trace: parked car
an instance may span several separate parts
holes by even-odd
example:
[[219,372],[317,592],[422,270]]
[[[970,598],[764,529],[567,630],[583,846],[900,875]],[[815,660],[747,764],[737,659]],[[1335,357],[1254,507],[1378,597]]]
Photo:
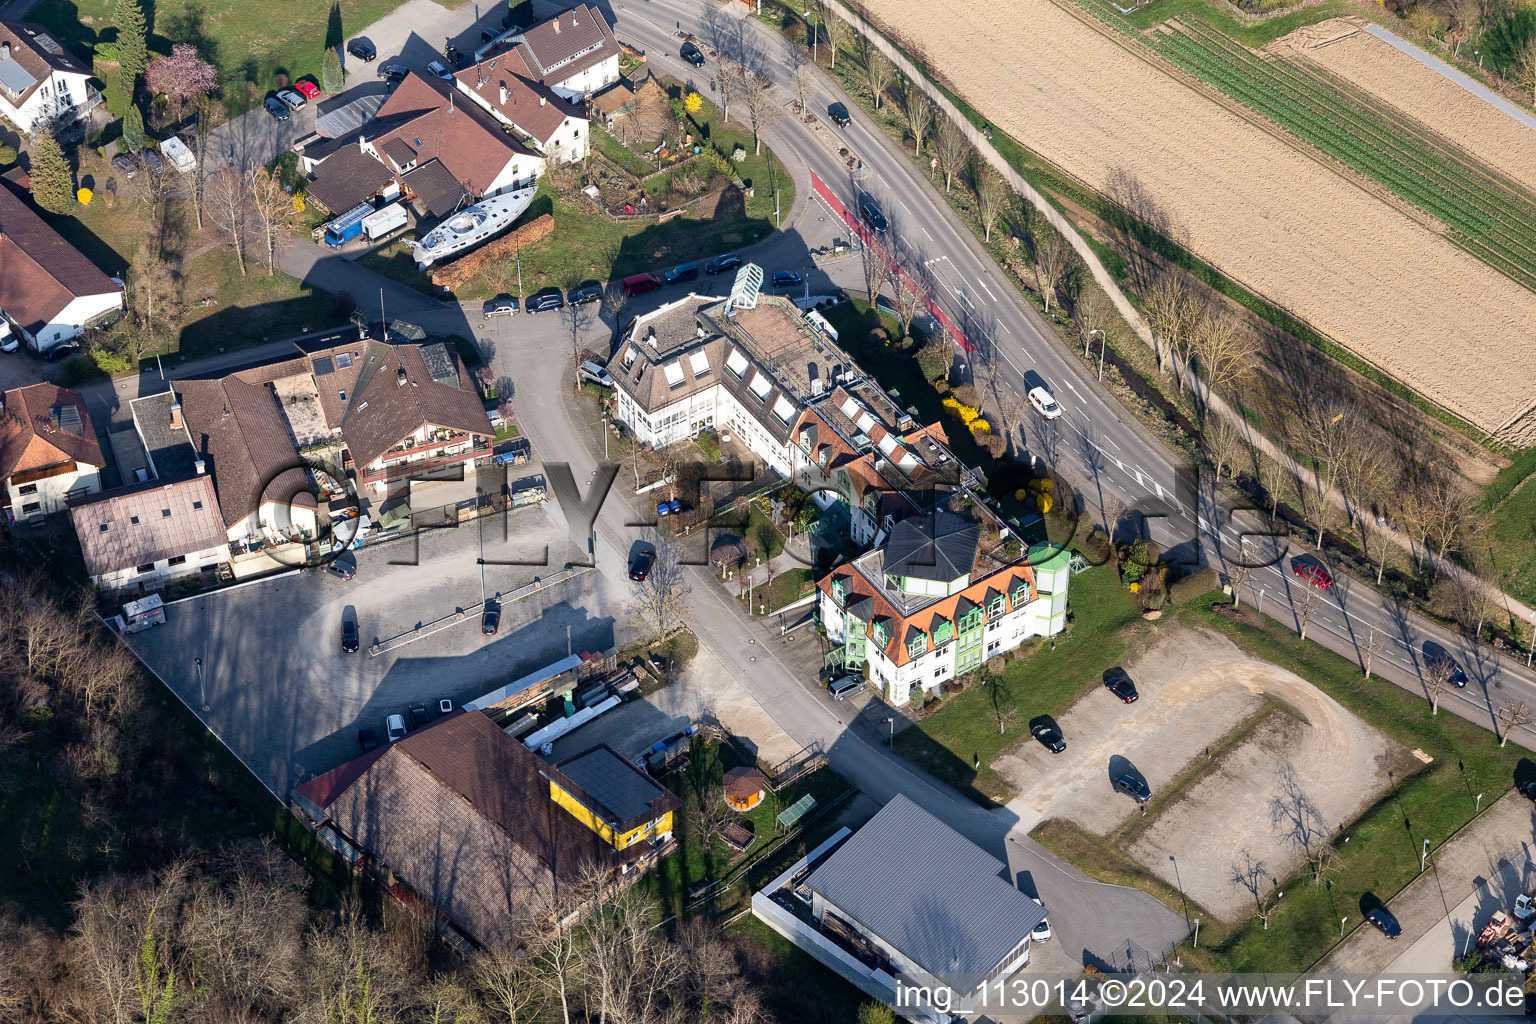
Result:
[[1113,785],[1116,790],[1129,796],[1139,804],[1146,804],[1150,799],[1150,791],[1144,782],[1136,776],[1128,775],[1120,775],[1113,780]]
[[377,748],[379,745],[379,740],[375,732],[369,727],[364,727],[359,729],[358,734],[359,743],[364,753]]
[[635,296],[652,291],[660,287],[662,282],[655,274],[648,272],[642,272],[623,278],[622,285],[626,296]]
[[59,362],[81,353],[81,346],[75,342],[65,342],[54,345],[43,353],[44,360],[48,362]]
[[1293,573],[1300,578],[1323,590],[1328,589],[1334,582],[1330,572],[1319,564],[1311,562],[1298,562],[1293,565]]
[[567,297],[567,303],[572,306],[585,304],[600,301],[603,294],[603,286],[597,282],[587,282],[571,290]]
[[828,116],[834,123],[840,127],[847,127],[851,122],[851,118],[845,105],[841,102],[833,102],[827,109]]
[[518,300],[510,295],[502,294],[492,299],[484,301],[482,308],[483,319],[488,319],[498,315],[512,315],[518,312]]
[[1384,936],[1390,939],[1397,939],[1401,934],[1401,926],[1393,914],[1384,907],[1377,907],[1366,913],[1365,920],[1380,930]]
[[347,52],[365,62],[373,62],[377,57],[377,49],[371,41],[365,37],[358,37],[350,42],[347,47]]
[[705,56],[699,48],[690,42],[684,42],[680,50],[680,57],[695,67],[703,67],[706,62]]
[[1518,783],[1516,787],[1517,791],[1527,798],[1536,803],[1536,780],[1528,780]]
[[454,706],[451,699],[445,697],[438,700],[438,711],[439,715],[446,715],[452,713]]
[[291,89],[281,89],[276,94],[278,99],[280,100],[292,110],[299,110],[308,104],[303,95]]
[[828,684],[828,695],[834,700],[842,700],[860,692],[865,688],[867,682],[862,675],[850,675],[839,676]]
[[398,714],[388,715],[386,726],[387,741],[393,743],[405,737],[407,730],[404,717]]
[[859,212],[862,219],[873,232],[882,233],[887,230],[888,223],[886,218],[876,201],[866,192],[860,191],[858,201]]
[[[1031,931],[1030,937],[1032,942],[1045,942],[1051,939],[1052,933],[1047,916],[1039,922]],[[1032,898],[1034,902],[1044,910],[1043,902],[1037,898]]]
[[495,635],[499,630],[500,606],[494,602],[487,602],[482,613],[481,630],[483,635]]
[[797,273],[789,271],[781,270],[774,273],[772,279],[772,287],[778,288],[797,287],[803,283],[803,278]]
[[1066,748],[1066,744],[1059,730],[1053,726],[1043,723],[1031,728],[1031,735],[1044,747],[1054,753],[1062,753]]
[[279,121],[287,121],[290,117],[290,113],[287,107],[276,96],[266,98],[264,102],[264,107],[272,117]]
[[427,68],[427,72],[437,78],[447,80],[452,79],[452,73],[442,62],[435,60],[428,64]]
[[425,703],[415,703],[408,708],[409,714],[410,726],[413,730],[421,728],[430,723],[430,714]]
[[1117,667],[1106,670],[1103,675],[1103,681],[1107,689],[1124,703],[1134,703],[1140,698],[1135,684],[1123,669]]
[[742,263],[740,256],[732,252],[715,257],[706,263],[704,269],[705,274],[711,276],[740,267]]
[[358,625],[355,621],[348,619],[343,622],[341,646],[344,653],[356,653],[360,645]]
[[145,168],[153,175],[159,175],[165,172],[165,162],[155,150],[145,149],[139,155]]
[[664,275],[665,283],[672,284],[699,278],[699,269],[696,263],[686,262],[670,269]]
[[655,553],[644,550],[637,553],[631,560],[628,573],[630,579],[639,582],[646,580],[655,560]]
[[1063,410],[1050,391],[1043,387],[1036,387],[1029,390],[1027,397],[1030,405],[1045,419],[1052,420],[1060,417]]
[[349,551],[341,554],[336,558],[325,564],[325,571],[344,580],[351,580],[355,575],[357,567],[355,556]]
[[534,295],[528,298],[525,308],[527,313],[534,314],[544,311],[557,310],[561,309],[565,303],[562,294],[557,290],[552,290]]
[[614,386],[614,382],[610,374],[600,365],[586,359],[578,365],[578,373],[583,379],[598,385],[610,388]]
[[320,89],[316,83],[307,79],[294,82],[294,87],[301,95],[307,99],[317,99],[320,95]]
[[110,162],[112,168],[130,181],[138,172],[138,166],[132,158],[125,154],[120,154],[113,157]]
[[410,73],[409,68],[401,64],[393,63],[388,63],[381,66],[376,76],[381,79],[402,79]]

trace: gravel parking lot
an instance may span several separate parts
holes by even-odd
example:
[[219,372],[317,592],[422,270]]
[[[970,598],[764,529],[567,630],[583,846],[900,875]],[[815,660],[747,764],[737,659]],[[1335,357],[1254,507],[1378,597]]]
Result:
[[[1300,821],[1314,843],[1360,812],[1384,789],[1387,769],[1414,763],[1407,752],[1296,675],[1247,655],[1223,637],[1199,629],[1172,631],[1126,667],[1142,694],[1137,704],[1123,705],[1103,689],[1085,697],[1059,720],[1069,748],[1055,757],[1034,744],[1021,749],[1007,768],[1023,794],[1009,805],[1036,821],[1059,816],[1106,837],[1134,817],[1138,805],[1110,789],[1110,763],[1127,764],[1141,774],[1155,796],[1239,727],[1251,724],[1251,731],[1131,842],[1128,853],[1220,917],[1240,918],[1253,897],[1232,880],[1234,863],[1246,855],[1264,866],[1263,890],[1271,877],[1284,877],[1304,856],[1294,837]],[[1178,857],[1179,880],[1175,878],[1170,855]],[[1265,696],[1281,703],[1265,707]]]
[[[350,582],[318,570],[300,571],[171,603],[166,624],[128,638],[134,649],[276,794],[359,753],[356,730],[367,725],[382,737],[386,715],[446,696],[459,703],[575,651],[610,648],[623,641],[617,622],[628,596],[600,572],[588,572],[503,607],[499,634],[485,637],[479,627],[481,533],[471,523],[457,529],[420,532],[418,542],[402,538],[357,551],[358,572]],[[565,532],[556,515],[534,506],[510,515],[503,531],[495,518],[485,519],[484,556],[488,561],[537,558],[547,543],[552,565],[484,565],[486,593],[507,592],[560,568],[567,557]],[[369,644],[462,611],[462,620],[372,658]],[[358,622],[363,650],[344,655],[339,642],[344,618]]]

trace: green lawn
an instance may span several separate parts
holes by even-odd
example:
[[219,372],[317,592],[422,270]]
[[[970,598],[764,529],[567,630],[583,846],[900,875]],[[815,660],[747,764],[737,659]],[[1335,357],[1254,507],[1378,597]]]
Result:
[[600,154],[630,173],[638,177],[642,177],[656,169],[653,166],[620,142],[594,121],[591,131],[591,141]]
[[1536,603],[1536,446],[1515,455],[1511,463],[1484,492],[1484,507],[1489,510],[1489,535],[1493,542],[1493,555],[1507,591],[1526,603]]
[[[752,613],[756,615],[756,610],[759,605],[765,606],[768,614],[797,599],[810,593],[814,585],[814,578],[810,569],[797,567],[780,571],[768,584],[755,587],[752,592]],[[745,601],[747,595],[743,594],[740,599]]]
[[[282,5],[281,9],[233,0],[162,0],[145,6],[151,29],[149,44],[152,53],[169,53],[172,43],[193,42],[202,57],[219,68],[224,100],[234,114],[258,105],[266,93],[277,86],[281,75],[289,82],[308,75],[318,80],[324,48],[340,45],[400,5],[401,0],[348,0],[333,5],[317,0]],[[113,0],[40,0],[27,17],[51,29],[65,46],[87,61],[96,42],[115,40],[116,30],[112,23]]]
[[1029,720],[1040,715],[1058,716],[1082,695],[1100,684],[1102,671],[1120,660],[1130,638],[1149,633],[1152,627],[1143,623],[1129,593],[1121,587],[1113,570],[1106,565],[1072,577],[1068,599],[1070,631],[1056,638],[1054,651],[1045,643],[1032,657],[1009,664],[1002,684],[1021,710],[1001,735],[992,701],[993,687],[974,677],[964,693],[944,697],[944,707],[896,735],[896,752],[985,806],[1001,804],[1014,794],[1013,787],[991,769],[992,761],[1016,743],[1028,739]]

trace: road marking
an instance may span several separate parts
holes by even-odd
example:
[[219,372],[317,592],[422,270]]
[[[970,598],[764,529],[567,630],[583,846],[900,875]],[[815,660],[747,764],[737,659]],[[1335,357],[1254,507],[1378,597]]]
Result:
[[1120,447],[1109,437],[1105,435],[1104,441],[1108,444],[1115,448],[1116,451],[1121,451]]
[[1066,387],[1072,391],[1080,400],[1084,398],[1082,395],[1070,381],[1066,382]]
[[998,325],[1003,331],[1007,333],[1012,334],[1011,330],[1007,327],[1006,323],[999,321]]
[[978,278],[976,282],[981,289],[986,292],[989,297],[995,302],[997,301],[996,296],[992,293],[983,280]]

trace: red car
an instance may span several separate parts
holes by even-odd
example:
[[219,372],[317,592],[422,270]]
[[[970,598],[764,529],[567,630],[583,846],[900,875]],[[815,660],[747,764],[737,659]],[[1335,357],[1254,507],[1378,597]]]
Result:
[[1303,562],[1293,564],[1293,572],[1299,577],[1309,582],[1319,589],[1328,589],[1333,583],[1333,578],[1329,572],[1321,566],[1313,563]]
[[301,80],[294,83],[294,88],[308,99],[316,99],[320,94],[320,90],[314,82],[307,80]]

